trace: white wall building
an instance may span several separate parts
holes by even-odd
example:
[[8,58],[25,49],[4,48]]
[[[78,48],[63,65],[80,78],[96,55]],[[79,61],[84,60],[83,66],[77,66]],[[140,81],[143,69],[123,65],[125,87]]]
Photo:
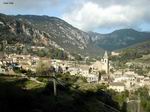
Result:
[[94,82],[98,82],[98,76],[91,74],[85,76],[87,80],[87,82],[91,83]]
[[110,89],[112,89],[118,92],[122,92],[125,91],[125,87],[124,83],[120,82],[112,82],[114,83],[110,83],[109,88]]

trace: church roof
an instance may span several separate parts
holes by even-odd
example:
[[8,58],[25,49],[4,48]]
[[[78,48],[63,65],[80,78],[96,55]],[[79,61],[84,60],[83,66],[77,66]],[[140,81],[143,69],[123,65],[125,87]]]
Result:
[[105,51],[103,59],[104,58],[108,58],[108,54],[107,51]]
[[104,64],[100,61],[95,61],[97,62],[93,63],[93,66],[102,66]]

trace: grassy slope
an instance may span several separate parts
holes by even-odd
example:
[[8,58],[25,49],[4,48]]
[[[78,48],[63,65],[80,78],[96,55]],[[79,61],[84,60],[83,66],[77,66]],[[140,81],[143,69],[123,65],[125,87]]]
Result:
[[[115,60],[125,61],[129,62],[127,61],[133,61],[134,60],[138,62],[138,61],[141,62],[139,61],[143,62],[141,61],[146,62],[150,61],[149,60],[149,57],[147,57],[150,53],[150,41],[146,41],[148,42],[145,42],[131,46],[127,48],[123,49],[121,49],[115,52],[120,52],[120,55],[116,57],[113,57],[117,59]],[[147,60],[144,56],[143,58],[144,54],[147,58]]]
[[130,49],[137,50],[135,49],[139,50],[137,49],[145,51],[143,50],[149,50],[150,46],[150,41],[146,41],[141,43],[140,43],[129,46],[128,47],[116,50],[114,51],[119,52],[126,51],[126,50]]

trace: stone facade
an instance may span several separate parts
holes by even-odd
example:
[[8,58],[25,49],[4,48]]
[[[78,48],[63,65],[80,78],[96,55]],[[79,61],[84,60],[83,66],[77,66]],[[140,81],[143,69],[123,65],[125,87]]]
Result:
[[91,67],[93,71],[105,71],[107,75],[108,73],[109,75],[109,61],[107,51],[105,51],[105,53],[103,57],[100,61],[95,61],[97,62],[93,63]]

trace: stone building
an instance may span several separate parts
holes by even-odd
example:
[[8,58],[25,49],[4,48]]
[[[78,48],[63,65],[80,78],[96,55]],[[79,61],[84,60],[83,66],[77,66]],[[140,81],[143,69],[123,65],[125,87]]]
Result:
[[108,73],[109,75],[109,59],[107,51],[106,50],[103,57],[99,62],[99,60],[92,64],[91,67],[93,71],[105,71],[107,75]]
[[122,92],[125,91],[125,87],[124,83],[120,82],[113,82],[109,84],[109,89],[112,89],[118,92]]

